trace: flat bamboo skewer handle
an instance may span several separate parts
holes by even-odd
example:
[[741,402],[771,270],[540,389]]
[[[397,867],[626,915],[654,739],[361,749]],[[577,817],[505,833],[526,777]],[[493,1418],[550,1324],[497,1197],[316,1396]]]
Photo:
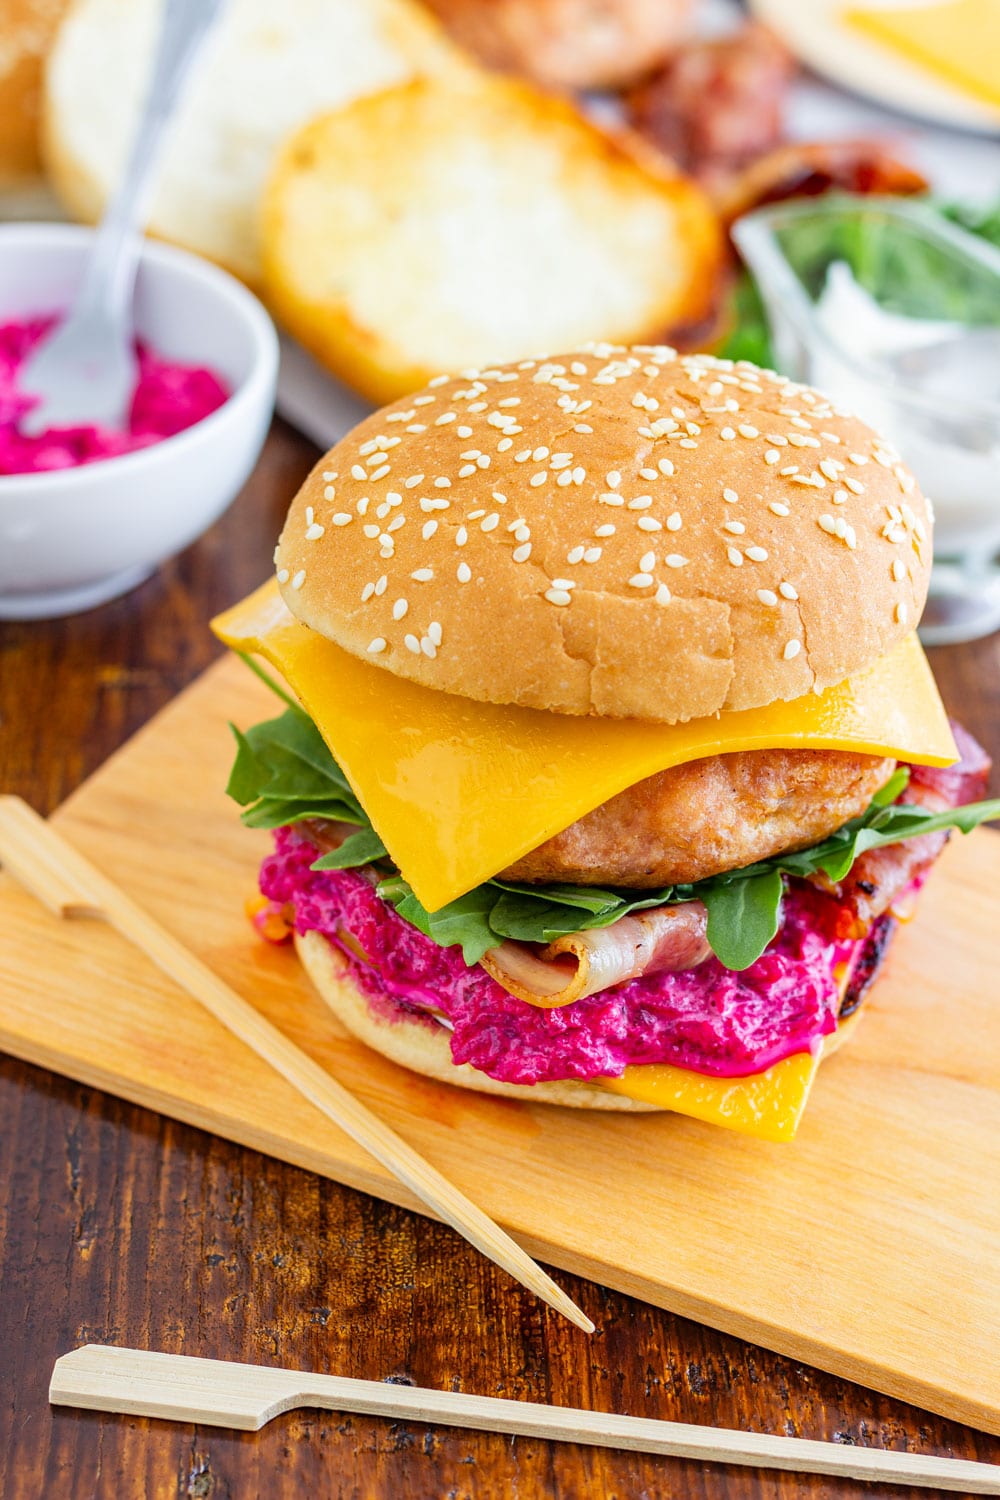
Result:
[[147,954],[156,965],[209,1010],[222,1023],[376,1159],[441,1218],[496,1264],[585,1332],[594,1332],[594,1324],[515,1241],[382,1121],[234,991],[67,842],[20,798],[4,794],[0,799],[0,863],[58,917],[89,916],[105,920]]
[[1000,1495],[1000,1467],[982,1463],[709,1427],[281,1369],[89,1344],[56,1360],[48,1398],[55,1404],[255,1431],[281,1413],[303,1406],[383,1416],[393,1419],[505,1433],[707,1461],[957,1491],[967,1495]]

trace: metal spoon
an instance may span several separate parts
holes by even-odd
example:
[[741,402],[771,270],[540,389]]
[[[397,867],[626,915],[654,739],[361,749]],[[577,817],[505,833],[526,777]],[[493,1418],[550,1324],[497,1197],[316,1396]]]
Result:
[[96,425],[122,429],[126,424],[137,375],[132,316],[133,292],[141,245],[137,230],[166,126],[183,83],[223,0],[165,0],[149,87],[122,181],[97,231],[76,299],[67,317],[24,363],[19,381],[23,390],[41,399],[20,421],[21,430],[31,436],[53,427]]

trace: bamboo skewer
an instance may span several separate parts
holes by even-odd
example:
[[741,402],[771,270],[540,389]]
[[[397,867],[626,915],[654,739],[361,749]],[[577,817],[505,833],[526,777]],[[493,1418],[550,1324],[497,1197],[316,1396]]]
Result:
[[706,1461],[957,1491],[967,1495],[1000,1495],[1000,1468],[984,1463],[694,1425],[289,1370],[89,1344],[56,1360],[48,1398],[55,1404],[255,1431],[279,1414],[302,1406],[375,1415],[401,1420],[490,1431]]
[[380,1119],[217,976],[19,798],[0,795],[0,863],[56,916],[102,918],[142,950],[158,967],[209,1010],[226,1027],[392,1173],[426,1205],[491,1260],[582,1330],[593,1333],[595,1325],[517,1243]]

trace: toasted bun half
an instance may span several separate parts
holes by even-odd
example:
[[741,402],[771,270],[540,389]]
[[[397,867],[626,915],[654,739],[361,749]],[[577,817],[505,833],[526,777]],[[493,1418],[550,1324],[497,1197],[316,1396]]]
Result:
[[718,298],[722,245],[717,218],[703,190],[638,137],[602,130],[569,99],[541,91],[528,82],[467,69],[411,80],[314,120],[288,140],[278,154],[262,204],[262,252],[266,300],[281,322],[320,362],[377,404],[419,389],[441,370],[526,357],[538,349],[568,347],[592,338],[627,341],[674,336],[711,318]]
[[402,677],[472,699],[555,711],[670,722],[755,707],[825,689],[879,658],[915,626],[926,596],[931,559],[930,509],[891,444],[815,391],[758,368],[652,346],[624,349],[605,346],[446,378],[364,420],[319,463],[292,504],[275,556],[283,597],[297,618],[347,650]]
[[[528,1086],[499,1082],[467,1064],[456,1065],[452,1060],[447,1028],[405,1018],[387,1020],[378,1015],[352,981],[347,961],[319,932],[311,931],[294,937],[297,954],[315,988],[347,1030],[363,1043],[403,1067],[436,1080],[475,1091],[528,1101],[578,1108],[632,1112],[665,1112],[655,1105],[605,1090],[598,1084],[574,1080],[549,1081]],[[836,1051],[853,1034],[861,1015],[855,1012],[822,1042],[824,1059]]]

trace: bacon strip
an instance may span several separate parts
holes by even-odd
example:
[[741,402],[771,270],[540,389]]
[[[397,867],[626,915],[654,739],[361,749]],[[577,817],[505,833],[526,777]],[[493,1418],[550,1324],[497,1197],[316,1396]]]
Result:
[[545,1008],[563,1006],[623,982],[655,973],[693,968],[711,955],[706,935],[707,911],[701,901],[641,910],[605,927],[564,935],[540,951],[525,943],[509,940],[484,954],[482,967],[511,994],[520,999]]
[[[836,897],[841,905],[836,935],[844,939],[864,937],[877,919],[892,908],[905,891],[917,885],[948,842],[949,830],[918,836],[862,854],[840,885],[832,886],[819,877],[813,881]],[[970,733],[954,721],[950,722],[960,759],[946,769],[911,765],[911,779],[899,801],[939,812],[979,800],[985,792],[991,767],[990,758]]]

